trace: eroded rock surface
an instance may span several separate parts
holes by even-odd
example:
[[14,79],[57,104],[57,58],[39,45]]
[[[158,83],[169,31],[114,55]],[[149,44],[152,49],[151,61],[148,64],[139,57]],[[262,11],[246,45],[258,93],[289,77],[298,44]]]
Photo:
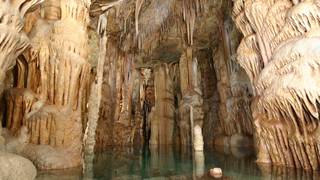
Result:
[[[45,145],[30,150],[26,150],[23,154],[35,161],[38,168],[47,169],[58,169],[79,166],[81,161],[83,125],[85,118],[83,112],[86,110],[88,85],[91,68],[87,58],[88,54],[87,48],[88,40],[87,26],[89,21],[88,17],[89,13],[90,2],[78,0],[68,1],[61,0],[59,5],[59,9],[61,16],[57,12],[56,4],[50,1],[46,2],[45,15],[42,19],[38,13],[38,18],[34,23],[29,34],[32,47],[25,52],[23,58],[18,60],[18,65],[16,87],[10,90],[6,93],[7,111],[7,127],[11,134],[15,135],[22,126],[27,126],[30,137],[28,140],[31,145]],[[72,161],[72,163],[63,163],[66,161]]]
[[276,1],[258,0],[260,1],[244,0],[237,0],[234,5],[233,14],[235,22],[243,34],[244,37],[238,49],[238,61],[248,74],[254,88],[254,101],[252,105],[255,133],[258,150],[258,162],[270,163],[278,165],[315,170],[319,169],[319,122],[318,102],[319,82],[319,39],[319,1],[292,1],[288,0]]

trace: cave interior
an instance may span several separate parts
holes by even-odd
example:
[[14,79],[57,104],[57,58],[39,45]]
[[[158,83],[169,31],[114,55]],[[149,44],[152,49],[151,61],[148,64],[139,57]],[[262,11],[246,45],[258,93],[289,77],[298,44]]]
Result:
[[[320,56],[320,0],[314,0],[96,0],[2,0],[0,4],[0,115],[2,126],[0,130],[0,165],[0,179],[19,179],[23,176],[27,179],[45,179],[49,176],[36,172],[67,169],[81,167],[75,174],[94,179],[104,167],[110,167],[111,159],[118,161],[114,156],[119,153],[120,162],[126,163],[125,154],[138,149],[138,157],[144,159],[151,154],[150,164],[133,161],[138,167],[153,166],[156,162],[162,167],[175,162],[162,160],[175,158],[181,154],[192,157],[192,166],[196,175],[192,179],[223,175],[209,163],[223,157],[227,169],[245,166],[238,174],[254,168],[253,175],[270,178],[276,177],[289,178],[317,179],[320,162],[319,119],[320,73],[319,76]],[[106,179],[117,179],[113,173],[101,175]],[[250,162],[243,160],[250,150]],[[142,178],[134,176],[125,176],[129,179]],[[111,151],[112,157],[102,153]],[[16,169],[15,174],[5,168]],[[227,171],[226,176],[235,176]],[[216,156],[217,151],[225,155]],[[26,168],[18,168],[20,163]],[[288,172],[287,167],[293,168]]]

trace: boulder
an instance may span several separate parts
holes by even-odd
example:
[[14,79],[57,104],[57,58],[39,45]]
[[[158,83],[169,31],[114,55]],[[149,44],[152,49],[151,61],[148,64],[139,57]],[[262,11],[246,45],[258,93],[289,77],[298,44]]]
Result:
[[31,161],[27,159],[20,156],[4,152],[0,152],[0,179],[3,180],[22,180],[20,179],[27,180],[34,180],[37,174],[37,171],[35,167]]

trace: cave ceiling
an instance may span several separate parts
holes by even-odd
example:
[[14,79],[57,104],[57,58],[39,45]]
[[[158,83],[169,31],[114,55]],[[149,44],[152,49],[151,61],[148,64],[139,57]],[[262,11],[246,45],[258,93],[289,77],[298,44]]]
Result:
[[[91,25],[93,28],[97,27],[99,16],[102,14],[108,14],[108,25],[107,30],[110,40],[115,42],[124,53],[135,54],[137,66],[151,66],[156,63],[165,61],[170,62],[178,61],[183,47],[191,45],[189,44],[187,38],[188,35],[187,28],[188,21],[192,21],[192,17],[185,17],[184,12],[184,3],[189,1],[175,0],[116,0],[98,0],[91,3],[91,14],[92,21]],[[221,39],[218,35],[220,30],[220,26],[224,19],[225,15],[231,8],[231,3],[228,1],[204,0],[198,0],[200,12],[196,12],[196,17],[194,22],[192,47],[195,50],[207,49],[214,46]]]

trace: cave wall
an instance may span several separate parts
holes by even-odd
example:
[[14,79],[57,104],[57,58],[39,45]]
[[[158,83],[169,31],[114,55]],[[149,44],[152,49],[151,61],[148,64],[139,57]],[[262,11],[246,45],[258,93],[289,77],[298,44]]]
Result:
[[43,6],[27,17],[26,22],[25,30],[29,37],[31,46],[17,60],[15,71],[13,88],[7,89],[5,93],[6,111],[6,123],[7,136],[19,137],[24,129],[28,129],[24,132],[27,137],[25,140],[26,145],[19,149],[18,153],[27,157],[33,161],[38,168],[45,169],[56,169],[73,167],[81,165],[82,139],[84,125],[82,121],[86,119],[84,111],[86,111],[91,77],[90,72],[92,67],[88,62],[88,35],[87,28],[89,20],[89,12],[90,2],[80,1],[76,0],[72,1],[65,1],[63,0],[58,3],[51,1],[46,1]]
[[229,17],[228,12],[220,22],[220,43],[213,51],[212,57],[217,79],[217,88],[220,99],[219,106],[219,123],[215,140],[215,145],[232,146],[248,146],[252,145],[253,125],[251,111],[250,107],[252,94],[252,90],[249,79],[245,72],[235,60],[237,47],[239,43],[240,35]]
[[[0,100],[3,102],[4,97],[3,92],[6,88],[11,87],[13,83],[13,75],[11,72],[16,63],[16,60],[23,52],[26,49],[30,46],[29,40],[23,30],[24,22],[24,18],[26,13],[41,3],[41,1],[34,0],[30,2],[22,1],[16,2],[8,1],[4,1],[0,2],[0,17],[2,17],[0,21],[1,34],[0,37],[0,62],[1,66],[0,79]],[[5,137],[2,135],[6,132],[3,132],[2,127],[5,123],[1,121],[0,132],[0,151],[4,151],[7,149],[5,147],[6,141]],[[4,113],[5,105],[1,102],[0,110],[0,119],[4,118]],[[6,156],[14,156],[7,153],[2,153],[0,157],[1,159],[6,161]]]
[[204,113],[203,122],[203,135],[204,141],[208,146],[212,146],[214,141],[213,141],[219,129],[219,108],[220,98],[219,93],[217,87],[217,77],[215,71],[214,62],[212,59],[212,49],[205,49],[197,52],[198,59],[202,60],[199,64],[201,73],[201,87],[203,95],[203,109]]
[[237,59],[248,75],[252,84],[254,93],[254,100],[252,104],[252,111],[254,123],[254,133],[257,140],[256,143],[258,154],[258,162],[268,163],[285,166],[300,168],[317,170],[319,167],[319,151],[318,132],[319,128],[318,124],[319,116],[318,107],[319,77],[318,73],[319,35],[319,1],[292,1],[288,0],[280,1],[263,1],[239,0],[234,2],[233,16],[235,23],[244,36],[238,49],[238,55]]

